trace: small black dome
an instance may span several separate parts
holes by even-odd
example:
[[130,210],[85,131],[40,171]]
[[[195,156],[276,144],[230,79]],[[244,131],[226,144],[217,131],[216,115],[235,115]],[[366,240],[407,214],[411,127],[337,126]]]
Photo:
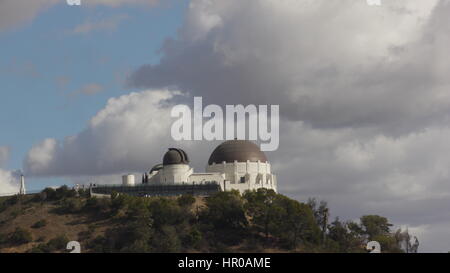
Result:
[[187,164],[189,163],[189,159],[186,153],[186,152],[181,149],[175,148],[169,148],[169,151],[165,153],[164,157],[163,158],[163,165],[183,164]]
[[248,160],[252,162],[257,162],[258,160],[262,162],[267,162],[266,156],[255,143],[247,140],[230,140],[226,141],[215,148],[210,157],[208,163],[210,166],[214,163],[219,164],[223,162],[231,163],[235,161],[240,162],[245,162]]

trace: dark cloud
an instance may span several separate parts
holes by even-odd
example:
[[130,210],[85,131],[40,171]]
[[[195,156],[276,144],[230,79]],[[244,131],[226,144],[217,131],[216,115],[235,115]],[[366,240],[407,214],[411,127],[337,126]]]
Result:
[[446,41],[431,38],[448,36],[446,28],[448,16],[441,16],[449,10],[448,4],[442,1],[434,12],[435,0],[425,4],[402,1],[388,1],[381,9],[368,6],[363,1],[349,0],[332,3],[328,1],[288,1],[278,4],[273,1],[261,1],[254,3],[243,3],[239,1],[229,1],[225,4],[214,1],[192,1],[185,23],[176,39],[167,41],[162,49],[163,57],[159,64],[142,66],[129,79],[129,86],[159,88],[171,85],[195,95],[203,96],[206,102],[225,104],[281,104],[281,115],[288,119],[306,121],[315,127],[324,128],[356,127],[367,126],[378,127],[388,133],[399,133],[416,129],[426,123],[447,121],[450,108],[450,98],[441,96],[450,83],[444,75],[450,72],[448,66],[444,64],[436,71],[436,59],[445,59]]

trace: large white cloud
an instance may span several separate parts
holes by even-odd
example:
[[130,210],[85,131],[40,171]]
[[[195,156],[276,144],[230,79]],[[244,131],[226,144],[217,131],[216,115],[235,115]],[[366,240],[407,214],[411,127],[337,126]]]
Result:
[[3,169],[5,166],[7,161],[8,161],[10,154],[10,148],[7,146],[0,146],[0,195],[15,193],[18,191],[18,173],[16,172],[11,171]]
[[63,142],[55,139],[46,139],[34,146],[29,152],[24,162],[26,174],[36,176],[66,176],[105,175],[126,172],[141,172],[148,171],[154,164],[159,163],[164,152],[174,141],[169,137],[171,120],[170,112],[172,104],[168,102],[177,95],[177,91],[161,90],[153,90],[136,93],[136,92],[116,98],[109,99],[107,105],[90,120],[88,128],[76,135],[67,137]]
[[6,170],[0,168],[0,196],[3,195],[12,195],[18,193],[19,189],[18,181],[18,174],[19,173]]

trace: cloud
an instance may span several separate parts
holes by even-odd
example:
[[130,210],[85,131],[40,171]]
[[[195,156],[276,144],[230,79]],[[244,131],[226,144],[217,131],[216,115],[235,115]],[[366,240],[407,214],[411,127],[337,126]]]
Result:
[[111,31],[115,30],[120,23],[124,20],[128,18],[128,16],[126,15],[119,15],[117,16],[116,16],[95,21],[90,20],[83,23],[75,27],[73,31],[74,33],[83,34],[95,31]]
[[12,195],[16,193],[18,193],[19,188],[18,181],[18,173],[16,172],[9,171],[2,169],[0,169],[0,195]]
[[447,122],[450,108],[450,98],[447,94],[449,66],[441,60],[445,60],[447,30],[449,3],[437,1],[388,1],[381,7],[367,6],[366,1],[350,0],[332,2],[325,0],[289,0],[285,1],[267,0],[253,2],[192,0],[185,21],[176,39],[168,39],[162,49],[163,55],[161,62],[154,65],[144,65],[132,74],[128,82],[130,86],[142,88],[158,88],[173,86],[196,95],[201,95],[207,103],[236,104],[281,104],[280,110],[285,119],[305,121],[318,128],[364,127],[376,127],[387,133],[400,133],[413,130],[428,122]]
[[[431,128],[399,137],[386,136],[365,128],[357,129],[346,128],[329,130],[313,128],[309,124],[284,121],[281,130],[280,150],[267,154],[278,177],[279,191],[292,197],[304,201],[313,196],[328,201],[333,217],[338,216],[342,219],[354,219],[365,214],[378,214],[388,217],[393,224],[414,227],[428,225],[431,230],[443,230],[450,227],[444,220],[449,219],[450,203],[448,199],[450,195],[450,172],[447,168],[450,164],[450,157],[447,152],[450,147],[448,140],[450,136],[450,128]],[[445,251],[444,245],[450,246],[450,240],[437,239],[438,234],[429,233],[423,238],[418,237],[421,242],[421,251]],[[434,244],[440,240],[440,244]]]
[[[65,1],[59,0],[2,0],[0,3],[0,31],[7,30],[24,24],[32,21],[38,14],[55,5],[65,3]],[[115,8],[124,5],[149,5],[151,6],[157,4],[158,0],[82,0],[82,4],[81,7],[87,7],[101,5]],[[103,22],[103,27],[108,26],[108,22]],[[85,30],[88,26],[84,26]]]
[[9,158],[10,152],[10,148],[6,146],[0,146],[0,167],[6,166],[5,165],[6,163]]
[[32,20],[36,17],[38,13],[44,10],[57,3],[59,0],[35,0],[31,1],[27,0],[2,0],[0,3],[0,31],[14,27],[21,24],[26,23]]
[[167,135],[171,121],[169,101],[177,95],[177,91],[161,90],[140,92],[109,99],[108,104],[91,119],[88,128],[76,135],[68,137],[62,142],[55,139],[46,139],[34,146],[29,152],[24,162],[26,174],[36,176],[68,176],[101,175],[135,171],[142,172],[147,170],[160,161],[163,154],[172,141]]
[[10,154],[10,148],[6,146],[0,146],[0,195],[14,193],[18,191],[18,172],[9,171],[2,168],[3,167],[5,167],[5,165],[9,158]]

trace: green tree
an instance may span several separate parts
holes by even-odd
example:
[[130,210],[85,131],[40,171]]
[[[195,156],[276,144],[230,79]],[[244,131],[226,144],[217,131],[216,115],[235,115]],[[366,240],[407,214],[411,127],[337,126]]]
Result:
[[306,204],[310,207],[312,211],[317,224],[320,228],[322,233],[322,239],[325,240],[327,231],[329,216],[329,210],[327,202],[322,200],[318,203],[316,199],[317,198],[309,198]]
[[219,192],[211,196],[206,199],[206,208],[202,210],[199,216],[199,219],[203,229],[206,229],[207,233],[212,233],[218,243],[235,244],[241,242],[247,233],[248,223],[245,213],[244,204],[243,200],[238,191],[230,191],[228,192]]
[[279,194],[274,205],[278,206],[280,214],[279,227],[277,231],[278,237],[284,241],[284,245],[293,248],[298,247],[300,243],[307,244],[317,244],[320,240],[320,229],[316,222],[311,209],[308,205],[289,198]]
[[341,222],[338,217],[328,227],[328,238],[337,244],[332,245],[332,250],[343,253],[356,252],[364,252],[362,247],[365,239],[361,237],[361,233],[359,231],[355,232],[355,229],[358,225],[352,222]]
[[70,189],[67,185],[63,185],[55,190],[55,197],[58,201],[59,200],[66,198],[74,197],[76,196],[76,192],[74,189]]
[[378,235],[388,235],[390,231],[390,227],[393,225],[389,223],[387,218],[381,216],[375,215],[365,215],[360,218],[361,224],[364,234],[366,234],[367,235],[369,240],[374,240],[373,238]]
[[256,191],[247,191],[244,195],[246,201],[246,211],[250,218],[254,229],[258,232],[262,232],[267,240],[270,234],[280,241],[284,247],[291,248],[299,247],[300,243],[307,244],[313,244],[317,243],[320,237],[320,230],[313,215],[313,212],[309,206],[267,189],[259,189]]
[[183,194],[182,196],[178,197],[177,201],[179,205],[179,206],[184,207],[190,208],[195,202],[195,199],[192,195],[188,194]]
[[179,252],[181,248],[181,242],[179,236],[180,235],[177,230],[174,226],[165,225],[160,228],[155,235],[151,240],[151,244],[153,251],[161,253],[170,253]]
[[273,233],[275,227],[277,223],[278,218],[276,216],[278,209],[274,204],[274,200],[277,198],[277,194],[273,190],[269,190],[264,188],[261,188],[256,191],[246,191],[243,196],[246,201],[245,207],[246,211],[252,222],[253,229],[257,232],[263,232],[266,242],[268,242],[269,234]]
[[189,211],[179,206],[179,204],[176,200],[165,198],[158,198],[151,201],[149,205],[149,210],[151,214],[152,218],[154,222],[154,228],[159,229],[166,225],[181,225],[185,222],[190,220],[193,216]]

